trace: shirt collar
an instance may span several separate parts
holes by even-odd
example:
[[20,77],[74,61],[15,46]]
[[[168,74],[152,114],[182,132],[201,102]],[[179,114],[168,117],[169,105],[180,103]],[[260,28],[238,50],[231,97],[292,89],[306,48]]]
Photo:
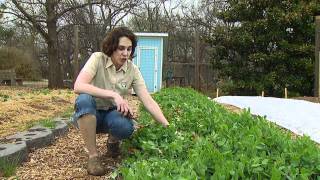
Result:
[[125,72],[127,71],[128,67],[128,59],[122,66],[119,70],[119,71],[122,70]]
[[111,58],[112,57],[107,57],[106,60],[107,61],[106,64],[106,68],[108,68],[112,66],[113,64]]
[[[127,71],[128,67],[128,59],[121,67],[118,71],[123,70],[125,73]],[[107,57],[106,68],[108,68],[112,66],[114,66],[114,64],[112,62],[111,57]]]

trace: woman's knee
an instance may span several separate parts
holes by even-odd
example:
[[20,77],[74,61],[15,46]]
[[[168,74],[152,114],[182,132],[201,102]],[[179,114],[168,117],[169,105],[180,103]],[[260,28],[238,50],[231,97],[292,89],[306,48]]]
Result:
[[130,137],[134,131],[133,121],[127,118],[123,117],[121,118],[115,119],[110,127],[110,131],[111,135],[112,135],[120,139],[126,139]]
[[77,98],[75,102],[74,108],[73,121],[72,119],[73,124],[77,127],[79,127],[77,122],[81,116],[88,114],[96,115],[96,106],[94,98],[91,95],[87,94],[80,94]]
[[96,104],[95,100],[92,95],[86,94],[80,94],[77,98],[75,102],[75,105],[76,107],[81,109],[82,108],[91,108],[96,109]]

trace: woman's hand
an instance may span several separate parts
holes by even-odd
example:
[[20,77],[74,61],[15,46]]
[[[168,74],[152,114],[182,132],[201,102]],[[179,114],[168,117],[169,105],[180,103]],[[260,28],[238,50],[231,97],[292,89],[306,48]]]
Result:
[[117,111],[121,113],[125,116],[131,117],[133,114],[131,108],[129,106],[127,101],[122,98],[119,94],[116,94],[114,98],[115,105],[117,106]]
[[168,122],[164,122],[163,124],[162,122],[162,126],[166,128],[170,125],[169,124]]

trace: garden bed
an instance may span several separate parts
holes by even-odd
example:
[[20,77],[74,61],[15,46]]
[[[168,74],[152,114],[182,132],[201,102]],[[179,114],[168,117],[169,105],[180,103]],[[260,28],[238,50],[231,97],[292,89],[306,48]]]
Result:
[[[155,98],[162,108],[171,125],[166,129],[155,123],[143,109],[138,121],[144,127],[135,134],[132,140],[125,142],[122,147],[125,154],[123,158],[115,159],[104,157],[103,162],[108,171],[106,175],[101,177],[95,177],[87,175],[86,168],[87,157],[82,139],[78,131],[70,126],[68,136],[57,139],[53,145],[35,150],[29,153],[27,162],[17,169],[16,177],[23,179],[107,179],[117,176],[124,179],[154,178],[175,179],[180,178],[200,178],[237,177],[242,178],[247,177],[256,178],[287,177],[313,178],[320,174],[319,159],[319,149],[307,138],[296,137],[292,138],[289,133],[260,117],[253,117],[247,112],[235,107],[226,105],[227,109],[238,113],[228,113],[224,108],[192,90],[179,88],[171,88],[155,94]],[[0,93],[2,94],[0,103],[12,104],[11,109],[7,107],[15,120],[8,121],[4,118],[3,124],[10,129],[2,132],[2,136],[17,132],[19,128],[10,128],[9,124],[33,122],[48,117],[43,115],[53,111],[60,114],[66,111],[72,111],[75,96],[72,92],[63,90],[37,90],[21,88],[13,89],[1,89]],[[103,154],[106,150],[107,135],[98,135],[97,141],[99,153]],[[137,117],[139,102],[136,97],[130,97],[129,102]],[[18,121],[22,117],[37,116],[37,118],[28,118],[24,121]],[[30,109],[33,111],[19,111],[19,109]],[[14,108],[14,104],[18,104],[18,108]],[[1,108],[0,113],[5,114]]]

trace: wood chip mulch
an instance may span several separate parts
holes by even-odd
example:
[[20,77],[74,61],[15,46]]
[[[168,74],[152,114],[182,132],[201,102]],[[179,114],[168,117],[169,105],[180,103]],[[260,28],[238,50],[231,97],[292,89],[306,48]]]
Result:
[[[16,176],[22,179],[109,179],[112,172],[119,164],[120,160],[119,159],[103,158],[102,160],[108,172],[105,176],[97,177],[91,176],[87,174],[86,168],[87,158],[87,154],[84,148],[84,143],[78,130],[72,127],[71,127],[69,132],[67,136],[60,138],[56,139],[54,144],[45,148],[38,149],[30,153],[29,154],[28,161],[21,166],[17,170]],[[100,155],[107,151],[106,150],[107,135],[102,135],[98,134],[97,137],[97,144]]]

